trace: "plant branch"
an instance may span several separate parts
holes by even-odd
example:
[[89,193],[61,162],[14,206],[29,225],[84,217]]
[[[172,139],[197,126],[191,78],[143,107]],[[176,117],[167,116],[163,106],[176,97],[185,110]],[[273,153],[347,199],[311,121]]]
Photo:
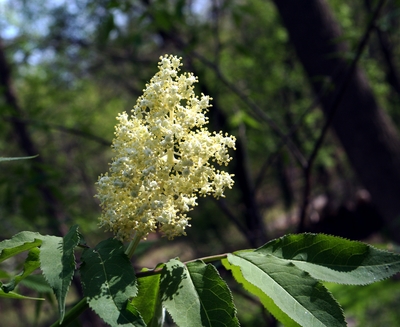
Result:
[[125,252],[129,259],[131,259],[142,237],[142,235],[135,231],[135,233]]
[[[200,260],[204,262],[204,263],[208,263],[221,260],[226,258],[228,254],[229,253],[225,253],[223,254],[213,255],[195,259],[184,262],[185,266],[189,263],[194,262]],[[164,268],[160,267],[162,268],[157,268],[145,271],[143,271],[136,273],[136,277],[139,278],[160,274]]]

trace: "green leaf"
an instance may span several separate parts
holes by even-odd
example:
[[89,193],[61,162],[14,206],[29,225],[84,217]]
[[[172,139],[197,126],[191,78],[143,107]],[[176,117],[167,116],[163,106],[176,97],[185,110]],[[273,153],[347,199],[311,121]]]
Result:
[[200,261],[188,264],[188,268],[178,260],[174,259],[166,263],[161,273],[160,288],[161,298],[164,306],[171,315],[177,325],[183,327],[218,326],[239,326],[238,320],[235,316],[236,312],[229,289],[216,270],[212,265],[206,265]]
[[269,254],[294,264],[299,268],[307,272],[315,278],[320,280],[343,284],[363,285],[372,283],[389,277],[400,271],[400,255],[395,253],[377,249],[370,245],[356,241],[351,241],[338,237],[320,234],[308,234],[288,235],[269,242],[255,251],[259,253],[267,255]]
[[[288,316],[301,326],[310,327],[321,327],[326,326],[333,327],[346,326],[342,310],[338,304],[324,286],[319,282],[313,278],[306,272],[302,271],[292,263],[282,260],[270,255],[266,255],[253,251],[241,251],[230,254],[222,261],[228,260],[229,264],[240,268],[241,273],[237,282],[241,282],[243,278],[264,293]],[[274,306],[270,312],[274,314]],[[247,288],[250,291],[255,288]],[[275,318],[279,319],[279,315]]]
[[165,264],[161,273],[160,290],[161,298],[163,305],[170,314],[177,325],[183,327],[192,327],[203,326],[201,316],[201,304],[187,270],[183,263],[176,259],[172,259]]
[[0,162],[13,161],[17,160],[21,160],[32,159],[38,157],[38,155],[33,156],[19,157],[0,157]]
[[222,263],[226,269],[231,270],[232,274],[237,282],[243,285],[246,290],[252,294],[258,297],[265,308],[279,321],[286,327],[298,327],[301,326],[297,323],[286,314],[274,303],[272,299],[265,294],[262,290],[246,280],[243,276],[242,272],[239,266],[231,265],[227,259],[223,259]]
[[124,248],[122,243],[114,239],[108,239],[98,244],[94,249],[88,249],[83,252],[82,257],[83,263],[81,267],[82,282],[84,290],[84,294],[87,298],[89,306],[107,323],[111,326],[146,326],[138,311],[130,304],[129,299],[137,295],[136,277],[130,261],[124,252]]
[[187,268],[190,274],[193,283],[202,305],[202,322],[206,321],[209,326],[239,326],[239,322],[236,316],[236,309],[233,302],[233,298],[230,290],[225,282],[220,276],[215,267],[211,264],[206,264],[201,261],[196,261],[187,264]]
[[0,288],[0,298],[20,299],[23,300],[44,300],[44,298],[39,298],[24,296],[20,294],[16,293],[12,291],[8,292],[4,292],[2,288]]
[[38,233],[26,231],[19,233],[14,236],[10,239],[1,241],[0,244],[0,262],[5,260],[22,252],[29,250],[42,244],[42,239],[45,237]]
[[67,294],[73,275],[75,268],[75,263],[74,250],[79,242],[78,226],[75,224],[63,238],[52,236],[47,236],[43,239],[43,243],[41,247],[40,257],[41,263],[41,269],[45,278],[50,286],[52,288],[58,302],[58,306],[61,323],[65,314],[65,302]]
[[30,250],[26,259],[24,263],[23,270],[17,275],[8,283],[3,285],[2,289],[7,293],[14,290],[14,289],[18,284],[20,282],[28,276],[34,271],[40,267],[40,263],[39,258],[40,251],[39,248],[35,247]]
[[137,279],[138,283],[138,292],[137,296],[132,299],[131,303],[140,313],[144,321],[148,327],[155,327],[162,326],[163,322],[163,309],[161,303],[159,294],[160,284],[160,274],[155,274],[157,275],[153,275],[140,278]]

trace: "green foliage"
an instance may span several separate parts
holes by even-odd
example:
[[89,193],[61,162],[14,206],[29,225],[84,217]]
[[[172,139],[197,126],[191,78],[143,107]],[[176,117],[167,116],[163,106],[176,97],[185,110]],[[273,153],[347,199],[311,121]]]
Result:
[[232,295],[227,285],[223,280],[214,266],[210,264],[206,264],[199,260],[187,264],[186,266],[201,303],[203,310],[201,310],[202,318],[202,325],[217,326],[239,326],[239,323],[236,317],[236,310],[233,301]]
[[23,271],[15,276],[9,283],[2,285],[2,289],[7,293],[14,290],[18,283],[20,282],[27,277],[34,271],[40,267],[40,263],[39,258],[40,251],[39,248],[35,247],[35,248],[30,249],[27,257],[24,263],[23,267]]
[[176,259],[172,259],[162,268],[160,283],[160,293],[162,302],[166,309],[171,315],[173,319],[178,326],[186,326],[190,327],[205,326],[240,326],[236,317],[236,312],[230,292],[225,283],[221,278],[215,268],[209,264],[207,265],[200,261],[189,263],[185,266],[183,263]]
[[[270,311],[274,314],[274,310],[276,306],[293,320],[302,326],[345,326],[344,317],[339,305],[332,297],[323,285],[309,275],[292,264],[283,261],[269,255],[264,256],[256,252],[250,252],[247,251],[234,253],[227,258],[228,264],[224,262],[227,268],[234,266],[241,268],[234,270],[234,278],[245,285],[249,283],[258,288],[254,294],[257,295],[261,292],[273,300],[274,304]],[[264,302],[266,309],[269,309],[268,302]],[[281,313],[279,311],[276,318],[280,318]],[[250,292],[254,288],[248,288]],[[286,322],[288,326],[292,325]]]
[[160,274],[143,277],[138,279],[138,294],[130,302],[140,313],[145,323],[149,327],[157,327],[162,325],[164,316],[161,301],[159,294],[160,290]]
[[62,322],[65,312],[65,301],[67,294],[75,269],[75,263],[74,250],[79,242],[79,237],[77,227],[75,224],[64,238],[49,236],[44,239],[40,249],[40,253],[41,269],[46,280],[55,293],[58,304],[60,319]]
[[22,295],[13,291],[17,284],[34,272],[39,266],[47,282],[53,290],[59,305],[59,324],[63,325],[65,301],[75,267],[75,250],[80,246],[86,247],[81,257],[80,271],[85,298],[65,316],[66,323],[82,311],[87,303],[109,326],[142,326],[157,327],[163,324],[164,310],[168,311],[176,324],[183,327],[212,326],[239,326],[234,301],[230,289],[217,270],[210,262],[220,262],[248,292],[259,298],[264,307],[286,326],[329,327],[346,325],[341,307],[320,280],[327,280],[342,284],[366,284],[387,278],[400,271],[400,255],[377,249],[364,243],[321,234],[305,234],[289,235],[270,241],[260,248],[213,256],[184,263],[177,259],[172,259],[152,270],[145,269],[136,274],[121,242],[114,239],[102,241],[92,249],[80,244],[80,237],[77,226],[73,226],[65,237],[45,236],[30,232],[19,233],[11,239],[0,242],[0,257],[4,260],[25,251],[29,252],[22,271],[14,276],[9,283],[1,285],[0,297],[27,299],[40,299]]
[[40,267],[44,277],[55,294],[59,305],[59,313],[62,321],[65,313],[65,300],[75,268],[75,260],[73,251],[79,241],[77,226],[74,226],[64,238],[52,236],[43,236],[38,233],[28,232],[22,232],[16,235],[11,240],[6,240],[0,243],[0,260],[2,261],[27,250],[30,250],[24,265],[24,271],[14,277],[12,281],[2,286],[2,290],[7,293],[13,290],[17,284],[33,272]]
[[5,260],[22,252],[26,251],[41,245],[43,240],[43,236],[38,233],[34,232],[22,232],[17,234],[11,239],[0,242],[0,262]]
[[363,286],[352,286],[328,283],[327,287],[340,303],[344,310],[349,321],[354,321],[357,327],[367,326],[370,327],[393,326],[397,326],[400,319],[400,314],[398,309],[400,302],[400,284],[395,278],[385,280],[381,282]]
[[[323,120],[302,68],[273,2],[261,0],[212,2],[199,8],[185,0],[129,2],[115,0],[93,1],[72,1],[68,4],[32,1],[11,0],[2,5],[5,19],[0,22],[3,32],[10,26],[11,34],[2,34],[6,54],[13,69],[12,82],[22,114],[14,114],[5,100],[1,99],[0,145],[2,173],[0,177],[0,222],[4,239],[22,230],[41,230],[43,234],[63,235],[60,223],[70,224],[71,216],[94,244],[104,236],[97,231],[98,206],[93,199],[93,181],[106,169],[111,153],[109,145],[117,113],[131,108],[146,82],[154,72],[154,62],[166,52],[184,56],[185,63],[199,78],[201,91],[212,96],[211,122],[240,137],[245,146],[242,160],[234,158],[234,164],[248,163],[249,170],[234,173],[250,185],[255,183],[254,196],[255,207],[267,215],[282,216],[281,207],[284,201],[285,210],[295,207],[303,183],[302,170],[293,154],[267,122],[256,115],[250,102],[270,116],[283,132],[288,134],[305,158],[312,151]],[[250,293],[257,296],[263,305],[286,326],[299,325],[273,301],[271,291],[261,289],[241,270],[254,269],[265,259],[309,281],[312,290],[311,279],[348,284],[366,284],[387,278],[398,270],[397,255],[372,248],[364,244],[323,236],[292,235],[272,242],[248,254],[257,264],[251,263],[242,252],[230,254],[237,266],[225,259],[223,263]],[[0,270],[1,286],[0,297],[38,299],[51,288],[57,299],[61,321],[68,303],[65,296],[76,297],[75,289],[70,284],[74,269],[82,272],[73,251],[85,246],[76,242],[80,235],[71,229],[70,240],[26,232],[0,244],[0,259],[8,269]],[[197,214],[185,246],[199,256],[210,251],[225,252],[247,247],[244,230],[248,221],[246,214],[255,208],[245,206],[252,200],[240,179],[221,207],[236,215],[237,225],[219,211],[217,204],[208,201]],[[390,0],[376,26],[390,42],[386,54],[376,30],[359,65],[366,73],[379,103],[400,126],[399,94],[391,78],[386,56],[390,55],[397,69],[400,56],[399,3]],[[317,157],[317,168],[310,177],[317,182],[313,195],[327,194],[335,200],[348,200],[359,184],[335,138],[328,137]],[[126,311],[139,313],[147,326],[160,326],[164,308],[160,296],[160,266],[137,280],[137,294],[126,301]],[[395,289],[389,279],[360,289],[376,286],[368,294],[346,285],[339,285],[347,297],[333,292],[347,313],[353,309],[347,300],[352,295],[351,302],[360,304],[356,315],[360,322],[379,325],[376,305],[383,305],[381,312],[391,308],[384,293]],[[351,51],[343,55],[351,57],[370,18],[365,2],[345,2],[341,0],[328,0],[343,30],[343,39],[348,41]],[[42,163],[38,165],[36,160],[18,161],[15,166],[5,162],[29,155],[15,136],[20,135],[12,126],[13,118],[26,125],[32,142],[39,151]],[[37,298],[21,295],[26,288],[38,292]],[[147,249],[144,245],[143,252],[135,251],[135,261],[145,258]],[[276,231],[272,220],[268,239],[283,233]],[[263,266],[259,271],[260,279],[270,275]],[[105,303],[118,311],[122,304]],[[23,262],[11,272],[14,261]],[[376,300],[374,304],[365,304],[368,298]],[[35,267],[42,264],[40,276]],[[190,276],[190,263],[184,271]],[[284,225],[285,232],[295,227]],[[20,259],[26,251],[29,257]],[[50,194],[56,201],[45,198]],[[328,262],[335,255],[336,261]]]
[[[270,254],[295,265],[317,279],[334,283],[360,285],[369,284],[389,277],[398,272],[400,268],[400,258],[397,254],[377,249],[364,243],[344,239],[327,235],[317,234],[306,234],[302,235],[290,235],[270,242],[255,251],[266,255]],[[387,261],[391,265],[386,265]]]
[[83,263],[81,268],[82,282],[89,306],[106,322],[112,326],[145,326],[141,316],[133,306],[129,305],[128,300],[137,295],[137,288],[135,274],[133,269],[124,251],[122,242],[112,239],[108,239],[98,244],[94,249],[86,249],[82,255],[82,259]]

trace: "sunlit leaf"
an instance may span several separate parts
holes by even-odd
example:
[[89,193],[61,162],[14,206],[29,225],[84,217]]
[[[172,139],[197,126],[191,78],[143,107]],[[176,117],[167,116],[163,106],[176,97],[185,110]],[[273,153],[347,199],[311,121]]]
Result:
[[136,277],[131,264],[128,258],[125,254],[123,244],[117,240],[113,239],[108,239],[98,244],[94,249],[88,249],[83,252],[82,257],[83,262],[81,269],[82,282],[84,290],[84,294],[87,298],[89,306],[107,323],[111,326],[131,326],[142,327],[146,326],[138,311],[130,304],[129,299],[137,295]]
[[262,290],[255,285],[248,281],[243,275],[240,266],[231,265],[227,259],[223,259],[222,262],[226,269],[231,270],[232,274],[237,282],[243,285],[244,288],[250,293],[258,297],[260,301],[263,305],[272,315],[286,327],[299,327],[300,325],[293,320],[276,305],[270,297],[265,294]]
[[77,230],[78,227],[75,224],[63,238],[52,236],[46,236],[43,240],[40,253],[41,269],[48,283],[53,290],[57,300],[60,318],[61,322],[65,314],[65,301],[75,268],[75,263],[74,250],[79,242],[79,234]]
[[160,279],[160,274],[159,274],[138,278],[138,292],[137,296],[132,299],[131,303],[140,313],[144,321],[148,327],[155,327],[162,326],[164,317],[163,310],[160,299],[159,289]]
[[20,253],[41,245],[44,236],[35,232],[25,231],[20,233],[19,233],[14,236],[10,239],[1,241],[0,244],[0,262],[1,262],[7,259]]
[[188,264],[188,268],[178,260],[174,259],[168,262],[164,267],[161,274],[160,289],[163,305],[170,314],[177,325],[182,327],[213,326],[239,326],[236,316],[236,312],[229,289],[216,270],[212,265],[207,265],[200,261]]
[[261,254],[269,254],[292,263],[302,270],[306,271],[315,278],[320,280],[344,284],[350,284],[359,285],[372,283],[389,277],[400,271],[400,255],[398,254],[378,249],[370,245],[356,241],[352,241],[338,237],[321,234],[308,234],[288,235],[269,242],[255,251]]
[[[293,264],[269,255],[264,255],[260,253],[252,251],[240,251],[233,254],[228,254],[227,259],[229,266],[235,266],[240,268],[240,275],[234,274],[235,278],[239,276],[238,282],[241,282],[243,278],[271,298],[275,305],[270,312],[273,313],[276,305],[288,316],[297,323],[306,327],[341,327],[346,326],[342,310],[338,304],[324,286],[319,282],[313,278],[306,272],[302,271]],[[222,261],[226,264],[226,258]],[[247,288],[250,291],[255,288]],[[269,302],[263,302],[265,305]]]

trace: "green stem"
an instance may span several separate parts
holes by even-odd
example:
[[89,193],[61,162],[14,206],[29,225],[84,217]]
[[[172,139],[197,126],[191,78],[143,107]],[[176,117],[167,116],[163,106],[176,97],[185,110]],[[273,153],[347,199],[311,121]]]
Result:
[[49,327],[63,327],[67,326],[89,307],[87,302],[87,298],[85,297],[77,303],[65,316],[62,322],[58,320],[53,324]]
[[189,263],[194,262],[200,260],[204,262],[204,263],[208,263],[216,261],[219,261],[226,258],[228,254],[226,253],[222,253],[224,254],[220,254],[208,256],[192,260],[184,262],[185,265]]
[[132,240],[128,246],[125,252],[129,259],[131,259],[141,239],[142,235],[136,232],[135,232],[134,236]]
[[[194,262],[200,260],[206,263],[217,261],[219,261],[226,258],[228,254],[226,253],[222,254],[221,254],[204,257],[188,261],[184,262],[185,265],[189,263]],[[158,268],[151,270],[143,271],[136,273],[136,276],[137,278],[150,276],[153,275],[159,274],[161,273],[163,268]]]

